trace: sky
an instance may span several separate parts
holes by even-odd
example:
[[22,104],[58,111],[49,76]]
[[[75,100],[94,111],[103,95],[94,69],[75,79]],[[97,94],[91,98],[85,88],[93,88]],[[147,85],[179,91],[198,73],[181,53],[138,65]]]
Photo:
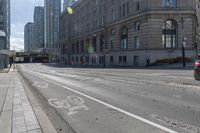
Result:
[[20,50],[24,49],[24,27],[27,22],[33,22],[33,17],[34,7],[37,6],[43,6],[44,0],[11,0],[11,37],[10,42],[11,40],[11,47],[9,48],[14,49],[15,46],[15,50]]

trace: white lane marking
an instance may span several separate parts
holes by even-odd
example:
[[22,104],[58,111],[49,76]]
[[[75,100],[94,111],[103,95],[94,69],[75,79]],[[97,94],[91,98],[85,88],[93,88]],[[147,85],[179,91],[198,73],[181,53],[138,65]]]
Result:
[[104,102],[88,95],[81,92],[75,90],[68,87],[55,82],[47,79],[43,78],[37,74],[31,71],[28,71],[35,75],[36,76],[46,81],[54,84],[64,88],[68,90],[76,93],[94,101],[96,101],[96,102],[106,106],[114,109],[131,117],[141,121],[145,123],[155,127],[162,130],[167,132],[170,133],[179,133],[173,130],[158,124],[146,119],[134,114],[119,108],[110,104]]
[[68,97],[64,100],[59,100],[55,98],[52,98],[48,100],[48,103],[52,106],[56,108],[63,108],[67,110],[68,114],[69,115],[73,115],[78,113],[78,110],[83,109],[86,111],[90,110],[90,108],[83,103],[85,103],[84,99],[77,96],[66,96]]

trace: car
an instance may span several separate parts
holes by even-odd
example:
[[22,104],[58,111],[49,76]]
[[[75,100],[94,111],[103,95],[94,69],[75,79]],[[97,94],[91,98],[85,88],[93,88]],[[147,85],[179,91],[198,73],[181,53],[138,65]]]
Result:
[[195,80],[200,80],[200,60],[196,60],[195,62],[194,75]]

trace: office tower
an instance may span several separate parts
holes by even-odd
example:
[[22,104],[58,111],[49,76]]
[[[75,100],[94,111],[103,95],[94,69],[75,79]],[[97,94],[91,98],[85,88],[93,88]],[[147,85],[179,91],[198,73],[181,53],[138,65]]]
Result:
[[44,8],[40,6],[36,6],[38,7],[35,7],[34,14],[34,44],[33,49],[36,50],[40,50],[44,48]]
[[33,48],[32,50],[34,43],[34,24],[32,22],[28,22],[25,26],[24,31],[24,51],[27,52],[32,52]]

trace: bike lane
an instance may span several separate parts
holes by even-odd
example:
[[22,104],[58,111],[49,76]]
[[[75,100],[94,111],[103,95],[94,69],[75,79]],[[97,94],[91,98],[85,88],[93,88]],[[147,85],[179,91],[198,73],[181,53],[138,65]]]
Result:
[[[175,132],[167,128],[160,126],[161,129],[143,121],[135,119],[126,113],[120,110],[114,106],[107,104],[110,101],[98,101],[98,99],[93,99],[89,97],[89,98],[81,93],[76,93],[76,91],[72,91],[73,87],[68,89],[63,85],[43,77],[37,73],[27,72],[22,72],[25,76],[31,83],[47,100],[49,105],[52,106],[77,133],[103,133],[101,132],[108,133],[122,133],[120,132],[127,133],[147,133],[152,132],[156,133]],[[81,90],[81,88],[78,89]]]

